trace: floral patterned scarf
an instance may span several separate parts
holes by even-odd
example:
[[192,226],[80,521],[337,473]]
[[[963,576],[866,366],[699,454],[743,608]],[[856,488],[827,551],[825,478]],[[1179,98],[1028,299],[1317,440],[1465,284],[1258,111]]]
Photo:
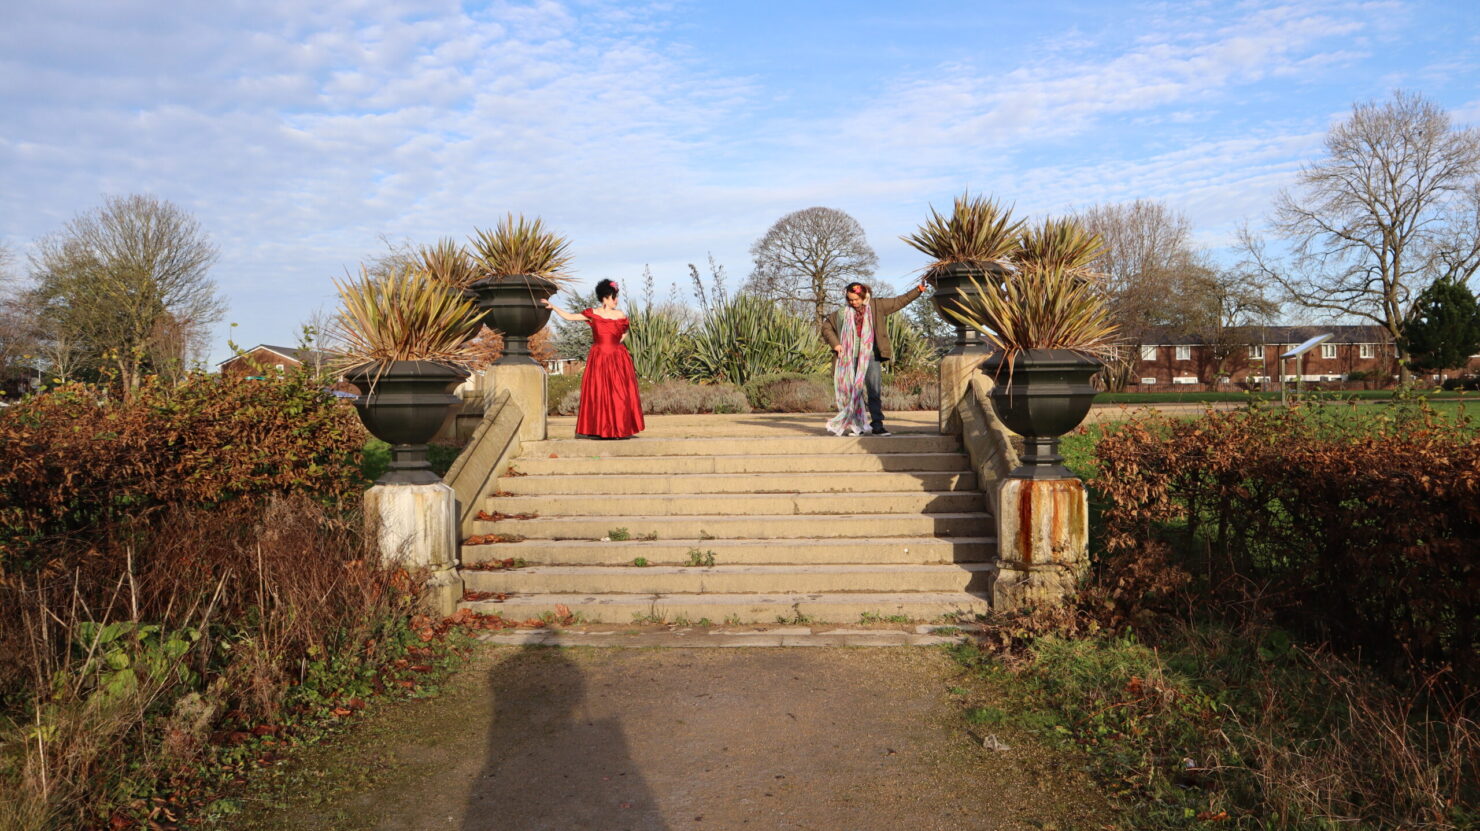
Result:
[[[846,430],[856,436],[870,432],[865,381],[869,365],[873,358],[875,338],[872,323],[871,305],[866,303],[861,311],[847,305],[836,314],[835,329],[839,332],[842,349],[834,369],[835,403],[838,408],[838,414],[827,422],[826,427],[833,434],[843,436]],[[861,314],[863,321],[860,333],[856,317]]]

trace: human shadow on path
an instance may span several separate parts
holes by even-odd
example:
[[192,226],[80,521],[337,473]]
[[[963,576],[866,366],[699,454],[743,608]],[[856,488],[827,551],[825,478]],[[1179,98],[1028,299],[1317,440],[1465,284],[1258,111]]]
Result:
[[462,831],[526,831],[592,829],[607,831],[663,831],[667,829],[654,796],[633,759],[620,720],[607,716],[588,699],[588,685],[581,669],[558,648],[530,647],[514,653],[490,668],[487,689],[493,700],[493,716],[488,733],[484,766],[470,791]]

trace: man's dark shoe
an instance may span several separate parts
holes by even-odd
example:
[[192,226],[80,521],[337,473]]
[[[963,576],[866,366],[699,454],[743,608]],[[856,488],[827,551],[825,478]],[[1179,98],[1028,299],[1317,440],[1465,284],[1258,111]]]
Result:
[[894,435],[885,428],[880,427],[872,430],[871,434],[875,436],[889,436]]

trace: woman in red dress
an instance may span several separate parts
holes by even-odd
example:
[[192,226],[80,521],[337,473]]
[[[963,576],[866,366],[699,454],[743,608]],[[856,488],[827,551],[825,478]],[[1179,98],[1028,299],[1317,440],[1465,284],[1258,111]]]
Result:
[[597,284],[596,295],[601,304],[600,308],[584,309],[577,315],[558,308],[545,299],[543,305],[568,321],[586,320],[593,329],[593,341],[582,378],[576,436],[612,439],[628,438],[645,428],[634,366],[629,352],[623,344],[629,325],[628,317],[617,307],[618,283],[609,279],[604,279]]

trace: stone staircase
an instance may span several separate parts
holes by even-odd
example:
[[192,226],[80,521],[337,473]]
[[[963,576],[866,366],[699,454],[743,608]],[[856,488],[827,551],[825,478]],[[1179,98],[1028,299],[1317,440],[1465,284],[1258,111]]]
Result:
[[[500,541],[463,545],[464,608],[522,620],[564,606],[593,623],[642,621],[734,623],[816,622],[855,623],[872,619],[938,620],[953,613],[985,611],[995,564],[994,525],[958,438],[921,431],[886,437],[837,438],[811,426],[744,436],[641,437],[620,442],[562,438],[525,443],[509,474],[497,479],[497,494],[483,501],[484,518],[471,524],[475,538]],[[513,559],[525,566],[491,571],[478,565]]]

